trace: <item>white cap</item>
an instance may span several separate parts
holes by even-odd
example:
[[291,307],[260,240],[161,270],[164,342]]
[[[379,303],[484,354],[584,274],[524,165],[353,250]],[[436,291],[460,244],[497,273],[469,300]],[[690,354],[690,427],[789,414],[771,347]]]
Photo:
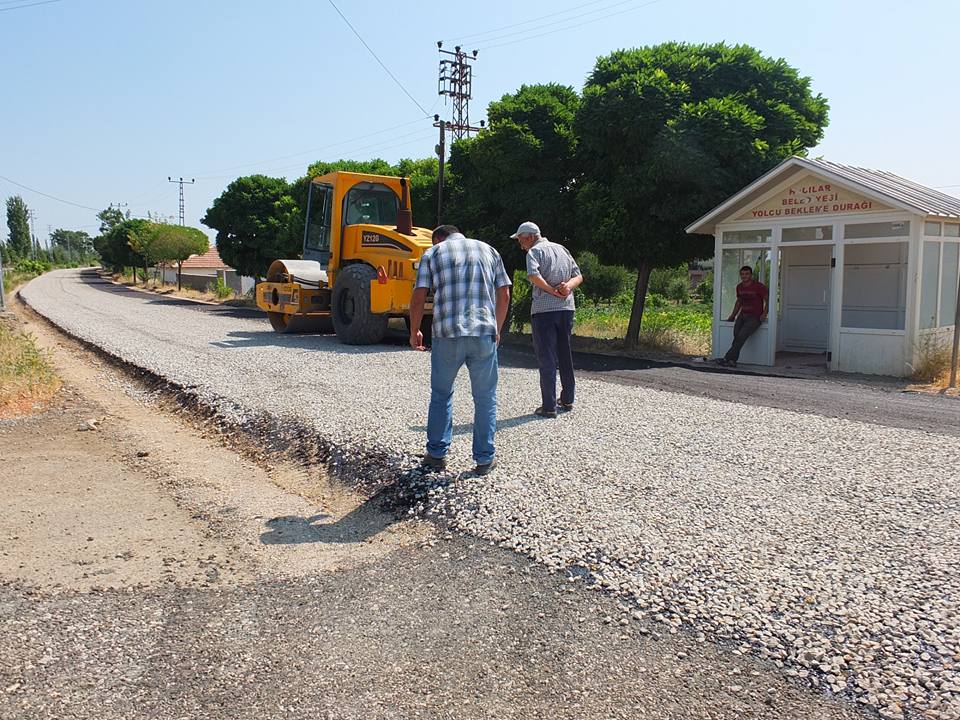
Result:
[[512,239],[516,239],[520,235],[526,235],[528,234],[540,237],[540,228],[534,223],[530,221],[527,221],[522,223],[514,234],[510,236]]

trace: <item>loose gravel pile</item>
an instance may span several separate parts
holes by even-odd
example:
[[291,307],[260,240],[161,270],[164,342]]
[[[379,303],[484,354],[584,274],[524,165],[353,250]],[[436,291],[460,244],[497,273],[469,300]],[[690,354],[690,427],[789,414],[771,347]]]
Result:
[[637,615],[720,640],[773,661],[789,675],[834,693],[850,694],[887,717],[960,719],[960,508],[957,491],[960,439],[586,380],[579,383],[577,411],[550,421],[533,417],[539,391],[534,371],[502,369],[497,443],[500,470],[482,479],[456,474],[469,469],[471,403],[465,375],[458,386],[451,475],[421,479],[413,469],[423,448],[430,357],[396,347],[350,348],[322,336],[277,336],[265,322],[176,306],[82,280],[76,271],[59,271],[33,281],[21,293],[32,307],[75,335],[186,388],[236,423],[270,414],[293,426],[309,426],[334,453],[336,463],[388,481],[399,477],[421,496],[420,510],[445,516],[453,526],[514,550],[634,601]]

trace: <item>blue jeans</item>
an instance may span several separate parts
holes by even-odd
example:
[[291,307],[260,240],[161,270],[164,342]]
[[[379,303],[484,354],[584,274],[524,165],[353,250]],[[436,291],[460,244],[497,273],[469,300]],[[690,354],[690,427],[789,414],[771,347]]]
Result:
[[532,314],[531,319],[533,342],[539,368],[542,402],[541,407],[547,411],[555,411],[557,399],[556,388],[557,369],[559,369],[562,386],[560,402],[566,405],[573,405],[575,398],[575,381],[571,345],[571,337],[574,319],[574,311],[554,311]]
[[486,464],[492,461],[495,455],[494,438],[496,426],[496,397],[498,374],[497,344],[493,336],[480,337],[433,338],[431,354],[431,397],[428,414],[427,433],[427,453],[439,459],[447,455],[452,438],[453,394],[454,382],[461,367],[466,364],[469,372],[474,403],[473,444],[473,457],[477,464]]

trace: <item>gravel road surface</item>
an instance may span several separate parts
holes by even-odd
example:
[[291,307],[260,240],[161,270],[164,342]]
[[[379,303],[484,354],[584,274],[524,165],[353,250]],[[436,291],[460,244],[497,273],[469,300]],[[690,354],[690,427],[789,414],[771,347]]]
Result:
[[[72,333],[184,387],[238,423],[269,414],[292,426],[307,427],[332,451],[332,467],[421,487],[423,512],[443,515],[453,526],[526,555],[632,602],[638,614],[730,644],[782,666],[785,674],[876,708],[885,717],[960,718],[960,575],[960,506],[956,494],[960,442],[952,432],[933,432],[613,383],[585,376],[579,386],[577,410],[554,421],[534,419],[538,385],[531,369],[505,366],[501,374],[498,445],[501,470],[482,481],[468,476],[471,403],[465,381],[458,386],[451,473],[428,482],[413,471],[423,445],[429,357],[397,347],[349,348],[328,337],[275,335],[263,320],[197,311],[139,294],[123,292],[75,271],[59,271],[33,281],[21,293],[32,307]],[[948,429],[956,417],[945,410],[941,426]],[[867,391],[852,386],[851,397]]]

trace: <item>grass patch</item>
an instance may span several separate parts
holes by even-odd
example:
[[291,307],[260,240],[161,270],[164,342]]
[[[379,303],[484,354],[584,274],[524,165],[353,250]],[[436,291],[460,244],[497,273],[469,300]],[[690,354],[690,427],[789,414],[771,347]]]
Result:
[[919,361],[913,372],[912,379],[918,382],[926,384],[935,388],[946,388],[948,384],[952,354],[952,344],[940,342],[932,338],[925,338],[920,345]]
[[60,381],[46,353],[39,349],[30,335],[18,329],[12,320],[0,318],[0,418],[6,418],[28,413],[50,400],[60,388]]
[[[686,355],[709,355],[711,349],[712,305],[699,303],[679,304],[654,304],[648,302],[643,316],[638,347],[647,351]],[[602,344],[614,349],[623,348],[623,340],[629,323],[630,309],[628,305],[613,304],[578,307],[574,334],[585,339],[612,341]]]

